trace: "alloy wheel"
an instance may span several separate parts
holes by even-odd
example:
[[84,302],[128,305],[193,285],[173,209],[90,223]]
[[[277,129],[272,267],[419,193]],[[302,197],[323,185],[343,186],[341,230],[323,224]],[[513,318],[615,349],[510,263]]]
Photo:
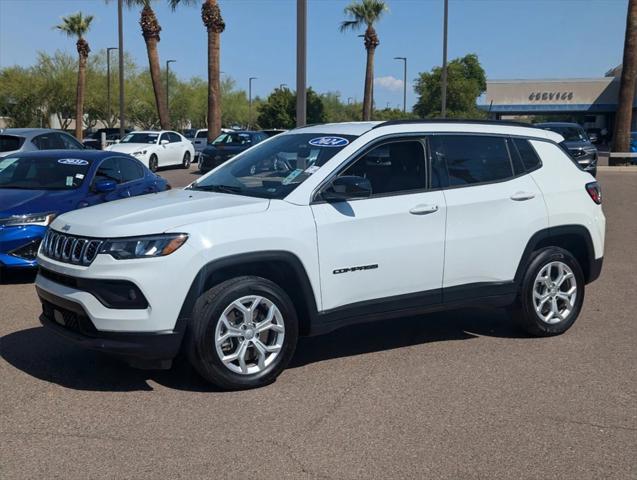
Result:
[[253,295],[239,298],[226,307],[220,317],[215,330],[215,344],[216,352],[223,365],[233,372],[245,375],[260,373],[275,361],[282,349],[285,336],[285,327],[282,314],[278,307],[270,300],[264,297]]
[[566,320],[571,314],[574,308],[577,296],[577,284],[575,276],[571,268],[565,263],[558,261],[553,261],[544,266],[539,272],[536,277],[533,286],[533,303],[536,313],[542,321],[548,324],[555,324]]

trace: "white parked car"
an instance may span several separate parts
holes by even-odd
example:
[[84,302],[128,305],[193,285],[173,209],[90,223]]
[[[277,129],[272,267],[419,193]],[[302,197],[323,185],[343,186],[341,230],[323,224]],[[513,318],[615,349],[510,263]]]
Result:
[[186,188],[114,202],[66,213],[55,219],[39,250],[36,288],[43,305],[42,324],[82,346],[117,354],[136,365],[167,367],[182,347],[201,376],[226,389],[250,388],[272,382],[291,360],[299,336],[324,333],[346,325],[461,307],[506,307],[531,336],[559,335],[572,327],[582,308],[585,286],[600,275],[604,250],[605,225],[600,188],[593,177],[579,167],[560,144],[564,138],[553,132],[506,122],[423,121],[316,125],[283,133],[237,155]]
[[194,148],[192,143],[184,136],[174,131],[135,131],[128,134],[118,143],[107,147],[106,150],[120,152],[129,154],[135,157],[147,166],[150,170],[154,172],[160,167],[180,165],[184,168],[188,168],[194,157]]

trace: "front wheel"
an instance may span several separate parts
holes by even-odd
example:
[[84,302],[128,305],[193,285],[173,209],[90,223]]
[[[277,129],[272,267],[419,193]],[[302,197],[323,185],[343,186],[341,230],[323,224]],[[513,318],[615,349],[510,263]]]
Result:
[[537,252],[527,269],[523,278],[518,300],[512,310],[513,316],[524,330],[534,336],[551,336],[563,333],[571,327],[577,318],[583,305],[585,285],[584,277],[580,265],[570,252],[557,247],[547,247]]
[[273,382],[288,364],[294,352],[298,337],[298,322],[294,305],[288,296],[278,285],[262,277],[244,276],[225,281],[204,293],[195,304],[187,342],[188,356],[195,369],[208,381],[224,389],[233,390],[259,387]]
[[191,156],[189,151],[185,152],[182,162],[182,166],[184,169],[188,169],[190,167],[191,161]]

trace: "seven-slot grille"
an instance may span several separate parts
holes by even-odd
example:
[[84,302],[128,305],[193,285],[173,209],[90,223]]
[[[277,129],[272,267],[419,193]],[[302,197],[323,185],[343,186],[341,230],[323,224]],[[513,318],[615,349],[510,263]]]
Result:
[[91,239],[74,236],[61,233],[49,229],[47,232],[41,245],[41,253],[46,256],[52,259],[62,262],[89,266],[96,257],[103,242],[102,240]]

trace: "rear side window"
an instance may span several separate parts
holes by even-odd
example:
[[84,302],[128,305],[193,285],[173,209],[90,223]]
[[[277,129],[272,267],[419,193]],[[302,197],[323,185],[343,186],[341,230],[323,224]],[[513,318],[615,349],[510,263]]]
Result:
[[474,135],[433,135],[431,139],[432,162],[434,166],[442,164],[446,164],[449,186],[460,186],[484,183],[504,180],[513,176],[513,169],[506,142],[505,137]]
[[195,138],[207,138],[207,131],[201,131],[196,134]]
[[541,161],[537,153],[529,141],[525,139],[515,138],[513,141],[521,159],[526,171],[531,171],[536,169],[541,166]]
[[16,150],[20,149],[25,140],[24,137],[17,136],[11,135],[0,135],[0,152],[7,152]]
[[121,183],[121,177],[119,169],[119,163],[117,158],[110,158],[103,161],[100,165],[95,175],[94,182],[102,180],[111,180],[117,182],[118,184]]
[[133,181],[142,178],[144,174],[142,167],[136,160],[125,158],[119,158],[119,163],[121,179],[122,183]]

